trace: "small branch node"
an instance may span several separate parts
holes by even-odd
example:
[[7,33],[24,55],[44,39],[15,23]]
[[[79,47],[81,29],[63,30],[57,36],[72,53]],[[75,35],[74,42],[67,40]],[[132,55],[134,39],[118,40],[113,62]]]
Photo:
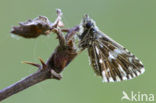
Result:
[[54,71],[53,69],[50,70],[51,74],[51,78],[54,78],[58,80],[61,80],[62,76]]

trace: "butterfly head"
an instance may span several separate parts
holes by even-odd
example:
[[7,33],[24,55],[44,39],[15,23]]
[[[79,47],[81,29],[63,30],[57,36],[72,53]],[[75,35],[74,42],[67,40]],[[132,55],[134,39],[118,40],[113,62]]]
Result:
[[82,24],[83,28],[86,29],[90,29],[95,27],[95,23],[87,14],[83,17]]

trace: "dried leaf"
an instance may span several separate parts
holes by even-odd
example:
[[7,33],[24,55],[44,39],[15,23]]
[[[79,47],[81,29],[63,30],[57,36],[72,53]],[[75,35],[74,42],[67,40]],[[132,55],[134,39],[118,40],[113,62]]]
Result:
[[35,38],[41,35],[45,35],[49,34],[52,28],[52,26],[53,24],[49,21],[47,17],[43,16],[40,16],[32,20],[27,20],[29,21],[19,23],[19,26],[14,26],[11,31],[11,33],[15,34],[16,35],[21,36],[25,38]]

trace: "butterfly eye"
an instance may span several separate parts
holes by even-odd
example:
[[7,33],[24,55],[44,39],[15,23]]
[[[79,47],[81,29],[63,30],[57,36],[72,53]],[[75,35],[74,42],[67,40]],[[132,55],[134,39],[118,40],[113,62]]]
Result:
[[87,29],[91,28],[93,25],[93,23],[91,22],[87,22],[85,26],[86,26]]

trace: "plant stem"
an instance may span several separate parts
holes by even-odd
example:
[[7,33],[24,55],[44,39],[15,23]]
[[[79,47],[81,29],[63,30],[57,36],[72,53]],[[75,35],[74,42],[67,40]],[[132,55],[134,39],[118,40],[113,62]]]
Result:
[[[12,95],[17,93],[29,87],[34,85],[47,79],[51,79],[51,76],[52,75],[49,69],[43,69],[45,70],[40,70],[35,73],[34,73],[23,79],[5,88],[1,90],[0,91],[0,101],[1,101],[7,98]],[[56,79],[57,78],[52,78],[52,79]]]

